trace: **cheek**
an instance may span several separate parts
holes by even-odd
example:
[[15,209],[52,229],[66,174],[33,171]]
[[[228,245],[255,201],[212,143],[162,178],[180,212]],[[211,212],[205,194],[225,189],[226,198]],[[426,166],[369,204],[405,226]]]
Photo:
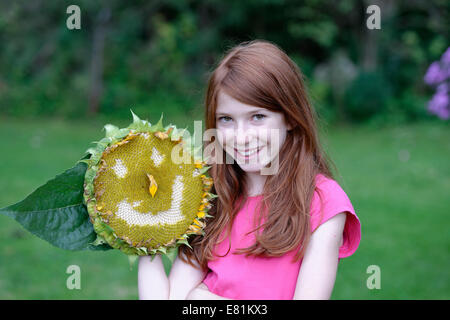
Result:
[[281,145],[284,141],[286,139],[287,131],[285,128],[281,128],[276,126],[270,126],[272,127],[265,128],[261,130],[260,131],[258,137],[259,140],[263,142],[267,142],[268,144],[272,144],[274,145],[279,144]]
[[284,130],[280,130],[280,134],[279,141],[280,149],[281,147],[284,143],[286,139],[287,134],[287,130],[283,129]]
[[217,129],[217,136],[219,144],[223,147],[227,145],[228,144],[232,145],[234,137],[234,132],[231,130],[221,129]]

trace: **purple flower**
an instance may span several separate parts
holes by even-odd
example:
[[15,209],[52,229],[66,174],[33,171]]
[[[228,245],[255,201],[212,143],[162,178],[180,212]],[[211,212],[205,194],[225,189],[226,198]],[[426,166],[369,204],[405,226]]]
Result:
[[440,61],[436,61],[431,64],[428,69],[424,78],[424,80],[427,84],[436,88],[436,92],[428,104],[428,111],[431,113],[436,115],[440,118],[446,120],[450,118],[450,107],[449,98],[450,84],[448,80],[450,79],[450,48],[449,46],[441,57]]
[[436,115],[440,118],[446,120],[450,118],[449,98],[447,94],[446,89],[444,90],[438,90],[431,99],[428,104],[428,111]]
[[449,47],[442,56],[441,58],[441,62],[444,64],[450,64],[450,47]]
[[440,62],[441,60],[441,68],[443,71],[443,73],[446,73],[446,79],[450,79],[450,46],[442,56]]
[[445,92],[446,94],[449,88],[448,84],[444,82],[437,86],[437,92],[440,92],[444,94]]
[[438,84],[446,79],[447,73],[443,70],[441,70],[440,65],[438,61],[434,61],[429,67],[424,78],[425,82],[429,85],[434,85]]

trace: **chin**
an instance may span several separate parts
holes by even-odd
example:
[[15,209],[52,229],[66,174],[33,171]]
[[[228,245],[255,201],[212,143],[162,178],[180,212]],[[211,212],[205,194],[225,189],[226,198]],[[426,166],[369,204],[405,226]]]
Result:
[[261,164],[260,162],[252,163],[246,163],[239,159],[234,159],[236,164],[245,172],[250,173],[257,173],[259,174],[261,170],[262,169],[266,166],[266,162],[268,163],[271,161],[266,161]]
[[260,165],[239,165],[238,163],[239,166],[244,172],[249,173],[257,173],[259,174],[261,169],[264,167]]

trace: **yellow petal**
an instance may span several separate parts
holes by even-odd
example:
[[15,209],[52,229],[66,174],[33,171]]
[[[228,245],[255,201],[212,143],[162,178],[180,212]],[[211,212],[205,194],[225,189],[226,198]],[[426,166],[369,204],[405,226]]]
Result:
[[205,212],[201,211],[199,211],[197,215],[198,218],[202,218],[205,217]]
[[147,178],[148,176],[150,182],[149,189],[149,193],[150,193],[153,198],[156,192],[158,187],[156,181],[152,175],[148,174],[147,173]]
[[202,162],[200,161],[195,161],[194,164],[196,168],[202,168]]

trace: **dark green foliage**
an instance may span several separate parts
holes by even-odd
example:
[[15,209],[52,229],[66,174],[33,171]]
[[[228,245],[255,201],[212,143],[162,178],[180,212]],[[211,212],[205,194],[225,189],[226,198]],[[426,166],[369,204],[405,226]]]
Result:
[[345,103],[346,112],[352,120],[358,122],[367,120],[376,114],[385,112],[390,95],[390,84],[381,74],[374,72],[368,72],[366,73],[362,73],[355,79],[346,92]]
[[[340,91],[334,83],[325,83],[327,93],[315,104],[325,118],[338,114],[355,121],[363,120],[384,111],[388,116],[393,111],[405,120],[415,120],[427,117],[423,104],[431,94],[423,84],[423,76],[429,64],[440,56],[448,45],[450,13],[449,2],[442,0],[419,2],[381,2],[381,30],[367,30],[365,22],[368,17],[365,2],[354,0],[334,2],[319,0],[267,0],[263,1],[181,0],[140,1],[126,2],[115,0],[106,2],[76,1],[81,10],[81,30],[68,30],[66,26],[66,9],[73,1],[34,1],[0,2],[0,111],[0,116],[54,116],[72,119],[95,115],[106,115],[110,118],[127,118],[130,107],[138,113],[156,116],[163,110],[168,118],[178,116],[185,117],[203,115],[203,98],[209,73],[226,50],[243,41],[258,39],[273,41],[286,51],[298,64],[310,81],[314,83],[316,66],[330,63],[335,53],[341,50],[356,69],[357,73],[374,72],[385,75],[386,87],[392,88],[391,95],[386,96],[388,108],[366,106],[345,108]],[[379,89],[378,83],[367,81],[361,76],[361,84],[353,83],[353,87],[373,92]],[[98,55],[93,54],[100,38],[104,44]],[[93,64],[99,68],[98,78],[93,77]],[[99,96],[98,103],[92,101],[95,94]],[[105,12],[109,13],[108,19],[101,19]],[[408,103],[411,99],[417,103],[412,107]],[[321,95],[313,90],[312,95]]]

